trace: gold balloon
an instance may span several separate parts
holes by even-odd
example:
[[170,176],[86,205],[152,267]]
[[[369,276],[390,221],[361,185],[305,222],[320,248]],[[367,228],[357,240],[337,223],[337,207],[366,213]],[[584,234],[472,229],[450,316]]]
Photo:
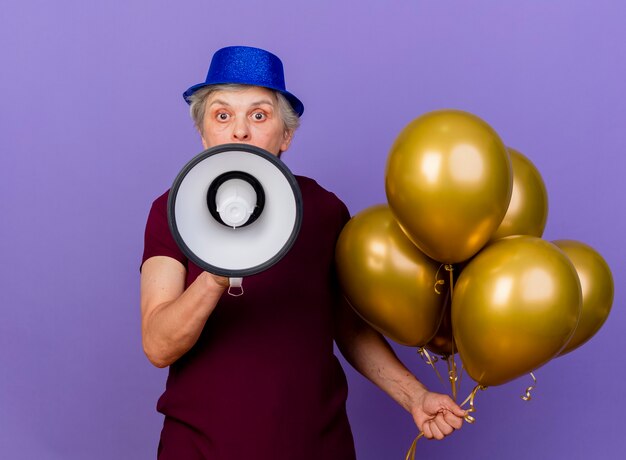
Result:
[[427,255],[436,260],[450,264],[467,260],[480,250],[498,227],[507,210],[512,190],[512,174],[510,158],[506,148],[497,134],[487,123],[470,113],[454,110],[441,110],[426,114],[414,120],[401,132],[391,149],[386,168],[386,191],[389,204],[398,222],[409,238]]
[[381,205],[366,209],[352,218],[345,226],[338,240],[336,251],[336,261],[339,277],[345,296],[358,314],[367,322],[384,335],[403,345],[424,346],[436,332],[442,317],[445,292],[437,294],[434,289],[435,277],[439,264],[422,254],[401,231],[388,207]]
[[571,240],[558,240],[553,242],[558,247],[566,254],[576,269],[582,289],[582,309],[580,318],[574,334],[559,355],[565,354],[581,346],[594,336],[607,319],[613,302],[614,290],[613,278],[609,266],[599,253],[589,246],[583,243]]
[[539,238],[527,236],[515,236],[499,240],[482,250],[463,270],[454,289],[452,307],[452,323],[454,335],[461,359],[469,375],[480,384],[487,386],[499,385],[536,369],[557,355],[573,334],[581,312],[581,288],[575,268],[562,251],[552,244]]
[[508,148],[511,159],[513,174],[513,185],[511,199],[505,217],[491,238],[492,241],[504,237],[514,235],[527,235],[541,237],[545,227],[548,211],[547,191],[540,173],[530,160],[516,150]]

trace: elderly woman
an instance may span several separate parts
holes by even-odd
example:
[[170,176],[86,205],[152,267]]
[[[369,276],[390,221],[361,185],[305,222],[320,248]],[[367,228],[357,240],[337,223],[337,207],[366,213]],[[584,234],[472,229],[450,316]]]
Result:
[[[301,230],[293,246],[283,259],[266,271],[246,278],[246,294],[239,297],[224,295],[229,280],[204,271],[187,259],[177,246],[167,226],[167,192],[154,201],[147,221],[141,277],[141,306],[143,347],[148,358],[156,367],[170,367],[166,388],[156,407],[165,417],[158,452],[158,459],[284,459],[347,460],[355,458],[353,440],[345,409],[347,390],[346,378],[333,352],[333,339],[349,363],[406,409],[426,437],[441,439],[461,427],[465,412],[447,396],[430,392],[406,369],[383,338],[355,315],[340,295],[333,266],[335,241],[349,217],[346,205],[311,179],[298,176],[304,211]],[[245,47],[228,47],[215,52],[206,81],[183,93],[205,148],[227,143],[245,143],[260,147],[278,156],[288,149],[304,109],[302,103],[285,89],[282,64],[276,56],[261,49]]]

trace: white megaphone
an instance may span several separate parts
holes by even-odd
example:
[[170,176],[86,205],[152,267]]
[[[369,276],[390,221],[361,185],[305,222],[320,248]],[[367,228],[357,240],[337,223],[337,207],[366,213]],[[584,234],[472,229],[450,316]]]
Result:
[[[195,264],[208,272],[230,278],[229,294],[234,295],[242,295],[242,278],[266,270],[280,260],[291,248],[297,237],[302,222],[302,197],[295,178],[284,163],[274,155],[260,148],[245,144],[224,144],[205,150],[186,164],[176,178],[170,190],[168,202],[168,220],[171,232],[181,251]],[[232,289],[239,289],[237,294]]]

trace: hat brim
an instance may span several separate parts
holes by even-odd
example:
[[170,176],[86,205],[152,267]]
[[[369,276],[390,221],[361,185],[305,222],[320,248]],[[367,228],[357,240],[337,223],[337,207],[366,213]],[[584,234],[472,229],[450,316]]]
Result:
[[193,94],[204,87],[225,84],[241,84],[249,86],[258,86],[270,89],[283,95],[287,99],[295,113],[300,117],[304,111],[304,105],[297,97],[287,91],[269,86],[252,85],[230,81],[226,82],[216,82],[206,83],[206,82],[194,85],[189,88],[183,93],[183,97],[187,104],[191,103],[189,99]]

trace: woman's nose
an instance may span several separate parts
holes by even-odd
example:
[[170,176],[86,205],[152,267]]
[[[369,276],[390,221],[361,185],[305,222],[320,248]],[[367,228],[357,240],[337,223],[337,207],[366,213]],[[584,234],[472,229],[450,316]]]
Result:
[[233,131],[232,135],[234,140],[239,142],[248,141],[250,138],[250,131],[248,125],[245,120],[238,120],[233,127]]

